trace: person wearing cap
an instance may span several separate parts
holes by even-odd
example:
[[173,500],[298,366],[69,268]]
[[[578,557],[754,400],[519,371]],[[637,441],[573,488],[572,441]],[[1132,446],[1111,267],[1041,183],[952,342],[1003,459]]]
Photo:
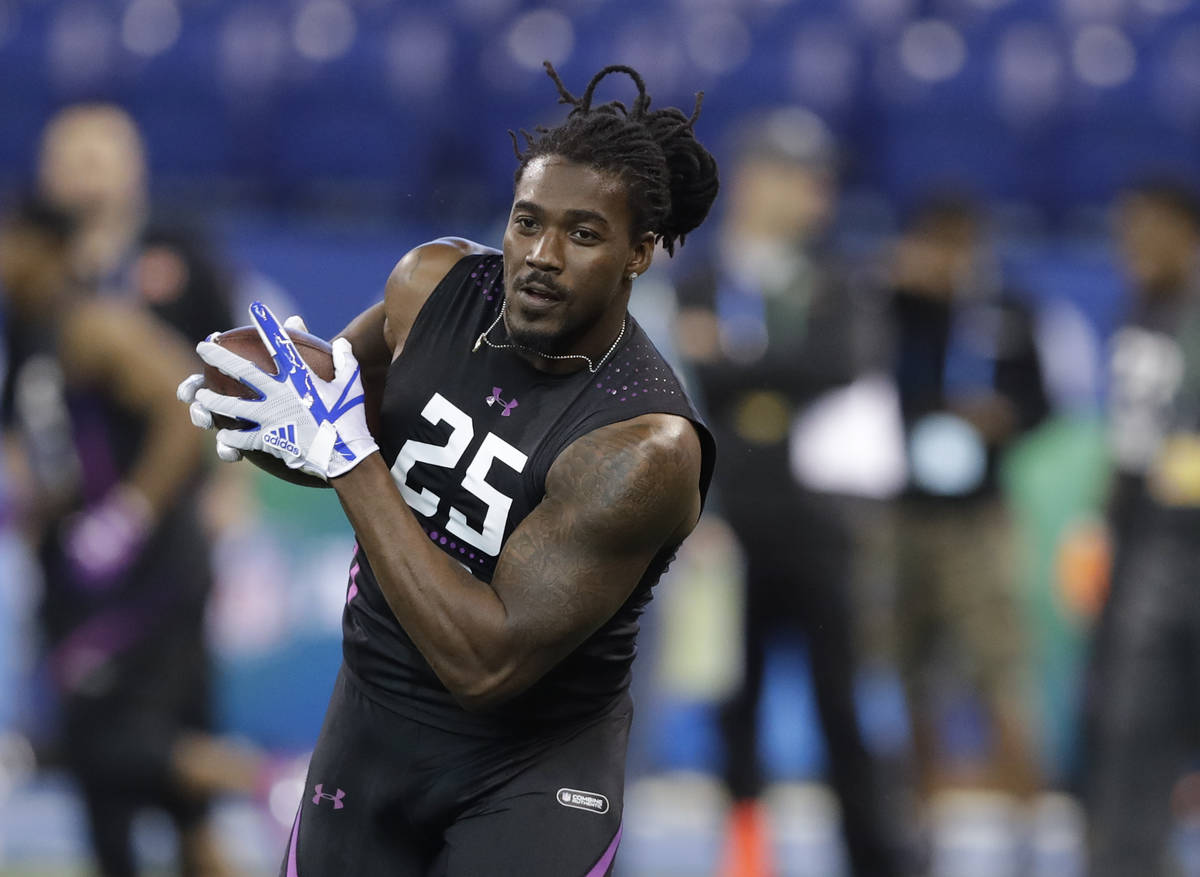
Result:
[[[843,833],[853,874],[875,877],[906,873],[898,797],[889,796],[881,764],[865,743],[853,691],[860,661],[854,591],[862,549],[862,516],[879,484],[850,486],[859,473],[847,471],[848,479],[814,479],[804,464],[811,435],[805,424],[820,411],[843,409],[845,400],[877,394],[860,380],[869,372],[870,322],[857,300],[829,237],[836,199],[835,143],[825,123],[805,109],[793,107],[778,110],[741,129],[750,133],[736,148],[720,234],[710,260],[680,284],[676,343],[718,439],[719,464],[716,477],[720,513],[739,541],[744,560],[744,681],[721,708],[720,729],[725,751],[724,780],[733,799],[724,874],[749,875],[772,872],[760,799],[766,783],[759,756],[760,712],[768,650],[780,637],[800,633],[806,637],[818,712],[828,757],[829,779],[841,803]],[[867,481],[888,480],[887,472],[874,465]],[[844,436],[851,425],[839,416],[836,430]]]

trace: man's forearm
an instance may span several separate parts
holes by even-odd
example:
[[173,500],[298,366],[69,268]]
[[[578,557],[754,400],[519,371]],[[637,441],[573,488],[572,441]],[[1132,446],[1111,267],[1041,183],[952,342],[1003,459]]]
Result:
[[507,613],[502,601],[488,584],[481,582],[432,544],[405,502],[380,454],[372,455],[346,474],[331,481],[391,610],[447,688],[465,703],[493,686],[507,649]]
[[352,348],[361,370],[364,386],[377,387],[380,394],[392,356],[392,349],[385,338],[385,311],[382,301],[364,311],[348,324],[336,337],[345,337],[351,342]]
[[136,490],[147,503],[152,517],[157,518],[167,510],[201,466],[205,445],[203,435],[192,428],[186,417],[180,417],[172,401],[165,411],[152,413],[142,450],[125,480],[127,486]]

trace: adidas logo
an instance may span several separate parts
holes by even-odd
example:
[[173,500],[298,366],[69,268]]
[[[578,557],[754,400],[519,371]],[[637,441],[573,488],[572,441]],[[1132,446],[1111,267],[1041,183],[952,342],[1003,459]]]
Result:
[[301,456],[301,451],[295,443],[295,424],[290,424],[271,431],[263,435],[263,443],[283,450],[292,455]]

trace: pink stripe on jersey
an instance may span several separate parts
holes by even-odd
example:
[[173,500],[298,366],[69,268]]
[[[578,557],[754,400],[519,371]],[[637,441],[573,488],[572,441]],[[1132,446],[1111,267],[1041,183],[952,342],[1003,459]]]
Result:
[[[359,590],[357,583],[358,575],[360,571],[360,565],[356,559],[349,572],[349,579],[350,581],[347,593],[346,603],[349,603],[357,594]],[[354,544],[353,555],[356,558],[359,550],[359,546],[356,540]]]
[[[616,854],[622,834],[623,826],[618,828],[617,832],[609,846],[601,858],[592,868],[585,877],[603,877],[607,872]],[[289,872],[288,877],[294,877]]]
[[288,851],[286,877],[299,877],[298,871],[297,856],[298,836],[301,813],[303,805],[303,800],[298,809],[290,839]]

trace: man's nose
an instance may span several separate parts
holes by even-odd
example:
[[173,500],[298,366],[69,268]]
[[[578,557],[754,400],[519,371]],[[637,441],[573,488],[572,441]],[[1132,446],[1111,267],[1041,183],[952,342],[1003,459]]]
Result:
[[526,262],[530,267],[549,273],[555,273],[560,272],[563,266],[563,256],[562,245],[557,235],[552,232],[546,232],[539,236],[526,257]]

